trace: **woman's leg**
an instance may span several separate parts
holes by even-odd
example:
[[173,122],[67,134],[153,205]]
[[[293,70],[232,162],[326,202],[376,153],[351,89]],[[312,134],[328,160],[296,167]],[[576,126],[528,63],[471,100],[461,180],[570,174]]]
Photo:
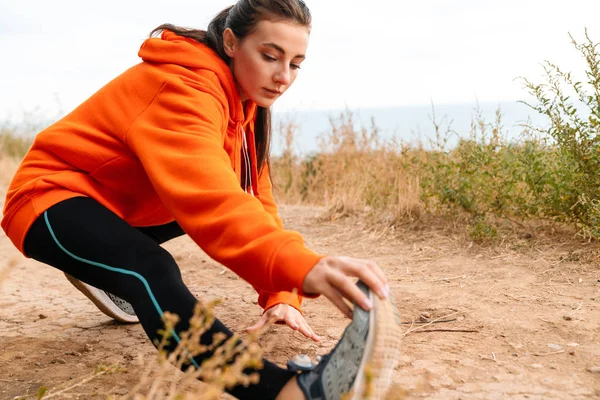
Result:
[[[39,217],[30,229],[25,241],[25,253],[30,257],[55,267],[83,282],[116,295],[131,303],[145,331],[153,343],[160,338],[158,331],[163,328],[162,315],[167,311],[179,315],[180,321],[175,328],[176,333],[187,330],[197,300],[182,281],[180,270],[172,256],[158,244],[161,238],[148,236],[143,227],[139,230],[131,226],[109,210],[91,198],[77,197],[62,202],[52,207]],[[245,388],[239,385],[228,392],[241,399],[274,398],[294,374],[263,359],[265,368],[259,369],[260,383]],[[228,338],[233,335],[219,320],[215,320],[214,325],[201,336],[201,344],[209,345],[215,333],[224,333]],[[195,357],[194,362],[199,365],[212,354],[207,353]]]
[[[140,320],[135,313],[130,303],[117,296],[112,293],[98,289],[77,279],[70,275],[65,273],[67,280],[94,303],[103,313],[117,321],[125,323],[136,323]],[[145,227],[137,227],[138,230],[153,239],[156,243],[161,244],[176,237],[183,235],[185,233],[178,224],[177,221],[162,225]]]
[[161,244],[175,238],[186,234],[176,221],[162,225],[153,226],[145,227],[137,227],[136,229],[152,239],[158,244]]

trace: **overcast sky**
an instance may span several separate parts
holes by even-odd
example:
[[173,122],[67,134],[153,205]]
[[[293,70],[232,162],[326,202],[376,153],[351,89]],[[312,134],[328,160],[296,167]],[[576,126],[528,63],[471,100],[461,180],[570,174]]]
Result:
[[[584,70],[579,56],[570,43],[568,32],[582,40],[586,26],[593,41],[600,41],[598,23],[600,0],[557,1],[553,0],[440,0],[418,1],[388,0],[305,0],[313,13],[313,27],[307,57],[296,83],[275,105],[276,110],[351,108],[410,105],[518,100],[526,96],[522,86],[515,78],[522,75],[539,81],[542,72],[540,63],[548,59],[568,69]],[[68,112],[110,80],[139,61],[137,52],[143,40],[153,28],[165,22],[204,29],[214,14],[233,2],[220,0],[169,0],[105,0],[98,2],[63,0],[1,0],[0,8],[0,119],[18,119],[23,113],[37,108],[45,115],[53,116],[59,111]]]

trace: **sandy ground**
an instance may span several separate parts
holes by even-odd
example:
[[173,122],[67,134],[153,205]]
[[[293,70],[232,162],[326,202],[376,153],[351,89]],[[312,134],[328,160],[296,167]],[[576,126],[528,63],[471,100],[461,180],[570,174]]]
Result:
[[[393,399],[600,399],[600,374],[592,368],[600,365],[600,270],[591,250],[579,242],[576,250],[564,244],[537,246],[527,242],[517,249],[506,246],[494,250],[469,245],[464,240],[430,233],[392,236],[371,234],[354,221],[324,222],[317,218],[323,210],[297,206],[283,206],[281,211],[286,227],[300,231],[311,248],[331,255],[345,255],[374,259],[385,269],[391,281],[391,289],[401,313],[405,335],[400,363],[394,375],[396,389]],[[0,399],[12,399],[20,395],[33,399],[41,386],[52,387],[80,381],[100,365],[121,364],[128,372],[98,377],[69,391],[71,398],[105,398],[110,394],[124,394],[139,378],[138,354],[152,356],[155,352],[139,325],[118,325],[104,316],[56,270],[19,256],[5,236],[0,235],[0,269],[15,264],[0,285]],[[186,236],[165,244],[180,263],[185,280],[199,298],[225,300],[217,308],[218,316],[235,331],[241,332],[259,318],[261,310],[256,304],[256,295],[249,285],[205,256]],[[324,338],[319,344],[311,342],[284,326],[273,326],[261,340],[272,345],[267,356],[282,365],[299,352],[314,356],[328,352],[340,336],[347,321],[324,299],[305,301],[305,314],[313,329]],[[437,319],[448,322],[422,323]]]

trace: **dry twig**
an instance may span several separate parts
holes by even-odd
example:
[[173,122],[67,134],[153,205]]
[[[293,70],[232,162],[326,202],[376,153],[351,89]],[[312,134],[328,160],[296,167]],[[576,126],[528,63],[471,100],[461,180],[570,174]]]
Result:
[[565,352],[565,350],[558,350],[556,351],[544,353],[532,353],[533,356],[546,356],[551,355],[560,354]]

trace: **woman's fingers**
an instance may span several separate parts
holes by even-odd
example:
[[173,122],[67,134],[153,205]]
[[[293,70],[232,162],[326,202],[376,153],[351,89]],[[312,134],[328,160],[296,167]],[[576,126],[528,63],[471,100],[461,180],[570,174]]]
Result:
[[[388,285],[388,280],[383,271],[376,262],[372,261],[373,260],[361,259],[353,259],[361,263],[372,270],[382,282],[386,285]],[[345,257],[340,257],[343,258],[347,258]]]
[[264,314],[257,323],[250,327],[246,328],[246,332],[248,332],[248,333],[256,331],[264,327],[265,325],[268,321],[269,317],[265,314]]
[[[374,292],[383,299],[387,298],[389,294],[389,290],[387,289],[385,281],[382,281],[375,271],[365,263],[360,260],[346,257],[338,257],[339,262],[344,264],[339,268],[344,274],[357,277],[365,283]],[[360,291],[354,283],[346,283],[347,288],[352,287],[352,292],[356,294]],[[363,309],[367,305],[363,303],[367,297],[363,295],[360,297],[363,302],[358,302]],[[358,298],[355,296],[349,299],[356,301]],[[345,290],[343,293],[347,293]]]
[[304,335],[306,337],[318,342],[320,339],[313,331],[305,320],[301,321],[299,321],[298,326],[298,331]]
[[362,308],[366,310],[370,310],[373,306],[371,301],[357,286],[349,277],[343,274],[339,273],[329,275],[329,282],[341,295],[349,300],[354,303],[358,304]]
[[320,341],[320,337],[314,333],[314,332],[303,317],[302,313],[293,307],[286,304],[279,304],[267,310],[256,324],[245,330],[248,332],[252,332],[262,328],[273,323],[279,323],[288,325],[292,329],[298,331],[306,337],[318,342]]
[[349,306],[345,303],[344,298],[358,305],[365,310],[370,310],[373,306],[370,299],[356,285],[351,277],[357,277],[382,299],[386,299],[389,295],[389,287],[385,275],[379,266],[374,261],[356,259],[348,257],[325,257],[318,262],[308,273],[304,279],[303,290],[306,293],[322,294],[332,302],[343,313],[351,318],[352,314]]
[[335,287],[329,286],[322,294],[336,306],[343,314],[349,318],[352,318],[352,310],[344,300],[342,295]]

